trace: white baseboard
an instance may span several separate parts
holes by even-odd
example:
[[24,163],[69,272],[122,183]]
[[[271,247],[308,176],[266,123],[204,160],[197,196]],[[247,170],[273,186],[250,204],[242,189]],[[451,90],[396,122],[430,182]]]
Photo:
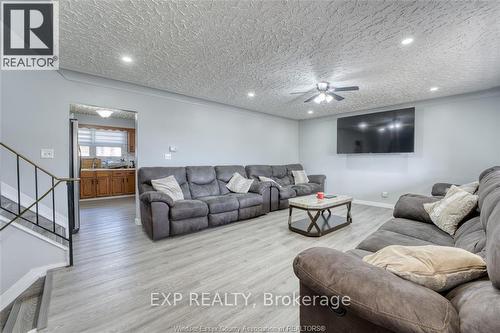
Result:
[[142,225],[141,219],[137,217],[136,217],[134,221],[136,225],[140,225],[138,226]]
[[[9,185],[4,182],[1,182],[1,195],[12,201],[17,202],[18,198],[17,197],[18,193],[17,189]],[[53,218],[52,213],[52,209],[44,204],[39,203],[38,207],[38,211],[41,216],[51,221]],[[56,211],[56,224],[65,228],[68,226],[68,221],[67,216],[62,215]],[[22,206],[27,207],[34,203],[36,200],[23,193],[21,193],[20,199]],[[35,212],[34,206],[30,211]]]
[[97,201],[105,200],[109,200],[123,198],[135,197],[135,194],[131,194],[129,195],[122,195],[114,196],[98,197],[94,198],[80,199],[80,202]]
[[354,205],[355,204],[359,204],[371,206],[386,208],[394,209],[395,204],[384,203],[372,201],[358,200],[357,199],[353,200]]
[[49,265],[35,268],[32,269],[18,280],[15,284],[10,287],[0,296],[0,311],[1,311],[16,299],[23,292],[28,288],[36,281],[40,278],[45,276],[48,270],[61,267],[64,267],[68,264],[64,263],[58,263]]

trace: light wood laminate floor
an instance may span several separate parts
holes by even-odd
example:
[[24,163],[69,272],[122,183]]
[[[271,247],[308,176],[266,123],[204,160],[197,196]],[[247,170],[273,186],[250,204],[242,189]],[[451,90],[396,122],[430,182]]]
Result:
[[[196,326],[215,327],[281,327],[298,324],[298,307],[292,306],[264,307],[262,294],[269,292],[279,295],[291,295],[298,290],[298,281],[293,272],[292,263],[295,256],[302,250],[316,246],[329,247],[344,251],[352,248],[391,217],[393,210],[354,204],[352,210],[353,224],[320,238],[309,238],[289,231],[287,227],[288,210],[273,212],[261,217],[187,235],[153,242],[147,238],[141,227],[134,224],[135,208],[133,198],[125,198],[81,203],[81,230],[74,238],[74,267],[58,270],[54,276],[54,284],[47,329],[43,332],[177,332],[176,327]],[[189,292],[217,292],[224,293],[251,292],[250,305],[201,307],[188,305]],[[184,301],[176,306],[151,306],[151,292],[180,292],[184,297]],[[294,211],[294,219],[304,218],[304,212]],[[345,216],[345,208],[337,208],[333,212]]]

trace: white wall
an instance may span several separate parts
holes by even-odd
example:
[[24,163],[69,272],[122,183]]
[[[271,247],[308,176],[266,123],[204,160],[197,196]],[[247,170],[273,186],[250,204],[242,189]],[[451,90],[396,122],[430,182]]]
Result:
[[[292,163],[298,161],[298,122],[282,118],[134,85],[67,71],[61,73],[52,71],[10,71],[2,73],[3,83],[1,92],[2,116],[2,140],[58,176],[68,176],[69,169],[69,104],[78,103],[134,111],[138,111],[138,166],[241,164],[269,164]],[[40,158],[40,148],[55,148],[54,160]],[[58,209],[65,212],[65,190],[63,186],[58,193]],[[164,154],[170,145],[179,147],[172,160],[164,160]],[[0,179],[13,185],[13,175],[4,170]]]
[[[359,155],[336,155],[336,116],[300,121],[299,138],[299,151],[300,159],[308,173],[323,173],[327,175],[327,192],[351,194],[355,199],[394,204],[401,194],[410,192],[414,193],[429,194],[432,184],[439,181],[461,183],[476,180],[482,170],[493,165],[500,165],[500,89],[485,92],[419,102],[363,112],[352,113],[357,114],[388,110],[403,107],[416,106],[415,154]],[[384,200],[381,196],[382,191],[389,191],[389,197]]]

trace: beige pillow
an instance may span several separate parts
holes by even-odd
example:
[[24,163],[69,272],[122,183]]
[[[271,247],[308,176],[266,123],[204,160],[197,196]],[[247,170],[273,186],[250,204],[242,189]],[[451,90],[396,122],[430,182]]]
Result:
[[451,186],[443,199],[432,203],[427,203],[423,205],[425,210],[429,215],[434,224],[444,231],[453,236],[455,233],[459,223],[473,210],[476,205],[479,197],[470,193],[455,186]]
[[297,171],[293,170],[292,172],[294,179],[294,183],[295,185],[309,183],[309,180],[304,170],[299,170]]
[[392,245],[384,248],[373,254],[365,256],[362,260],[375,266],[383,268],[405,279],[439,292],[450,289],[461,284],[478,278],[486,274],[486,264],[483,259],[479,256],[460,248],[430,245],[424,246],[408,246]]
[[153,180],[151,180],[152,185],[155,190],[162,192],[170,196],[174,201],[183,200],[184,198],[182,190],[174,176],[169,176],[164,178]]
[[235,172],[232,177],[226,185],[226,186],[231,192],[238,193],[247,193],[249,190],[253,182],[253,179],[248,179],[240,175],[239,173]]

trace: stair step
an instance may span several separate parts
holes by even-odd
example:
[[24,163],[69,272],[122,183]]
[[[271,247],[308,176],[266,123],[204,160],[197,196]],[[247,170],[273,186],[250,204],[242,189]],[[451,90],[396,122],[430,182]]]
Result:
[[[48,231],[41,228],[36,225],[36,213],[29,211],[22,215],[23,217],[31,222],[18,218],[15,222],[52,240],[58,243],[66,246],[67,242],[60,237]],[[0,196],[0,202],[2,209],[0,209],[0,216],[7,218],[10,222],[16,215],[11,213],[4,209],[7,209],[12,212],[17,213],[19,209],[17,203],[3,196]],[[38,217],[38,224],[43,227],[52,230],[53,228],[53,223],[48,219],[40,215]],[[56,224],[55,226],[55,230],[58,235],[65,235],[65,228],[61,226]],[[5,225],[5,221],[0,219],[1,226]],[[25,209],[25,207],[21,206],[21,211]]]
[[46,277],[39,279],[20,295],[6,311],[2,315],[7,316],[2,332],[5,333],[25,333],[34,330],[41,330],[47,327],[48,312],[52,290],[53,278],[54,271],[58,269],[48,270]]

